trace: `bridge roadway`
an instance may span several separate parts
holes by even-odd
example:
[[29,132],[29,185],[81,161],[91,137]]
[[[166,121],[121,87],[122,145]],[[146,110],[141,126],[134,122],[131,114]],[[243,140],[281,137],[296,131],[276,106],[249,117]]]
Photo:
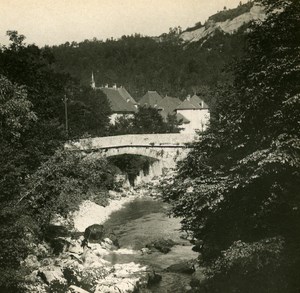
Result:
[[127,154],[140,155],[153,158],[156,160],[150,165],[148,174],[141,173],[140,176],[141,180],[146,182],[155,176],[159,176],[164,174],[164,170],[173,169],[176,167],[176,163],[184,158],[187,154],[189,150],[186,144],[193,141],[196,136],[193,134],[135,134],[131,135],[126,135],[81,139],[77,141],[65,144],[65,149],[73,151],[81,151],[87,153],[87,158],[94,160],[100,157],[109,157]]
[[99,150],[103,150],[122,148],[167,148],[179,149],[186,148],[186,144],[191,142],[195,139],[195,134],[188,134],[172,133],[164,134],[136,134],[113,136],[101,137],[82,139],[74,142],[70,142],[65,144],[65,148],[69,150],[92,151]]

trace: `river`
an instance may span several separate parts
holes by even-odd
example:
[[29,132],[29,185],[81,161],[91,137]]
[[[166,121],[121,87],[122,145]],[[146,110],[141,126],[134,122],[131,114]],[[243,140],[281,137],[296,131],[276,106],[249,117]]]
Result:
[[[127,248],[132,253],[124,254],[118,254],[113,252],[105,257],[113,264],[119,263],[134,262],[150,266],[162,276],[162,280],[157,284],[149,289],[151,292],[164,293],[168,292],[179,293],[187,292],[190,280],[190,275],[177,273],[169,273],[164,270],[171,265],[176,264],[182,261],[194,259],[199,255],[191,250],[192,246],[187,240],[181,238],[182,234],[180,231],[180,219],[169,217],[167,213],[169,206],[161,201],[145,196],[125,204],[122,209],[112,213],[110,217],[103,225],[107,228],[113,229],[118,237],[121,248]],[[154,252],[150,254],[142,254],[140,250],[153,240],[162,239],[172,239],[176,244],[169,253],[165,254],[158,252]]]

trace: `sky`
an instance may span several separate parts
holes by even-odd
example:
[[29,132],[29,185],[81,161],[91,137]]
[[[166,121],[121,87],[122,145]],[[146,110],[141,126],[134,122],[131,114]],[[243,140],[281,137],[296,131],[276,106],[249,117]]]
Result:
[[191,27],[197,22],[203,22],[211,15],[224,8],[235,8],[241,0],[0,0],[0,44],[5,45],[9,42],[6,33],[7,30],[16,30],[21,34],[26,35],[26,43],[34,43],[39,46],[50,45],[56,45],[74,41],[78,42],[95,37],[100,40],[105,40],[108,38],[118,38],[124,35],[130,35],[136,33],[149,36],[157,36],[163,33],[168,32],[170,27],[180,26],[184,29]]

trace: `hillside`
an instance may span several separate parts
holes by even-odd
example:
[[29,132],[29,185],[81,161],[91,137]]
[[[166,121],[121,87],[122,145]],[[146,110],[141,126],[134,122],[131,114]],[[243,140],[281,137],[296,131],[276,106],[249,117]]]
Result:
[[206,23],[200,27],[198,23],[196,27],[188,29],[182,33],[175,28],[157,38],[153,38],[137,34],[123,37],[117,40],[110,39],[105,41],[94,39],[76,43],[67,43],[50,48],[54,54],[56,61],[53,66],[60,71],[69,73],[84,85],[89,85],[92,71],[94,73],[96,85],[115,84],[125,86],[137,101],[149,90],[156,90],[163,96],[167,94],[183,98],[190,93],[207,94],[210,89],[231,79],[231,75],[227,69],[233,60],[240,58],[243,53],[245,34],[245,30],[252,19],[263,19],[263,12],[261,7],[257,7],[251,2],[233,9],[222,11],[210,17]]

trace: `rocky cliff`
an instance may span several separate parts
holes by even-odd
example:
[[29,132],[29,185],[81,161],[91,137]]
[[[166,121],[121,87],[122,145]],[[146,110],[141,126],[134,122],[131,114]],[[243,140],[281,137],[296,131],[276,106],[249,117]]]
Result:
[[265,16],[264,7],[256,4],[253,4],[249,11],[243,13],[233,18],[229,17],[228,19],[221,21],[216,21],[218,14],[215,15],[215,17],[210,17],[203,26],[194,29],[190,29],[182,33],[180,37],[181,37],[183,41],[188,42],[199,42],[197,41],[205,42],[208,38],[213,36],[217,30],[225,33],[232,34],[236,32],[240,28],[244,25],[256,20],[264,20]]

